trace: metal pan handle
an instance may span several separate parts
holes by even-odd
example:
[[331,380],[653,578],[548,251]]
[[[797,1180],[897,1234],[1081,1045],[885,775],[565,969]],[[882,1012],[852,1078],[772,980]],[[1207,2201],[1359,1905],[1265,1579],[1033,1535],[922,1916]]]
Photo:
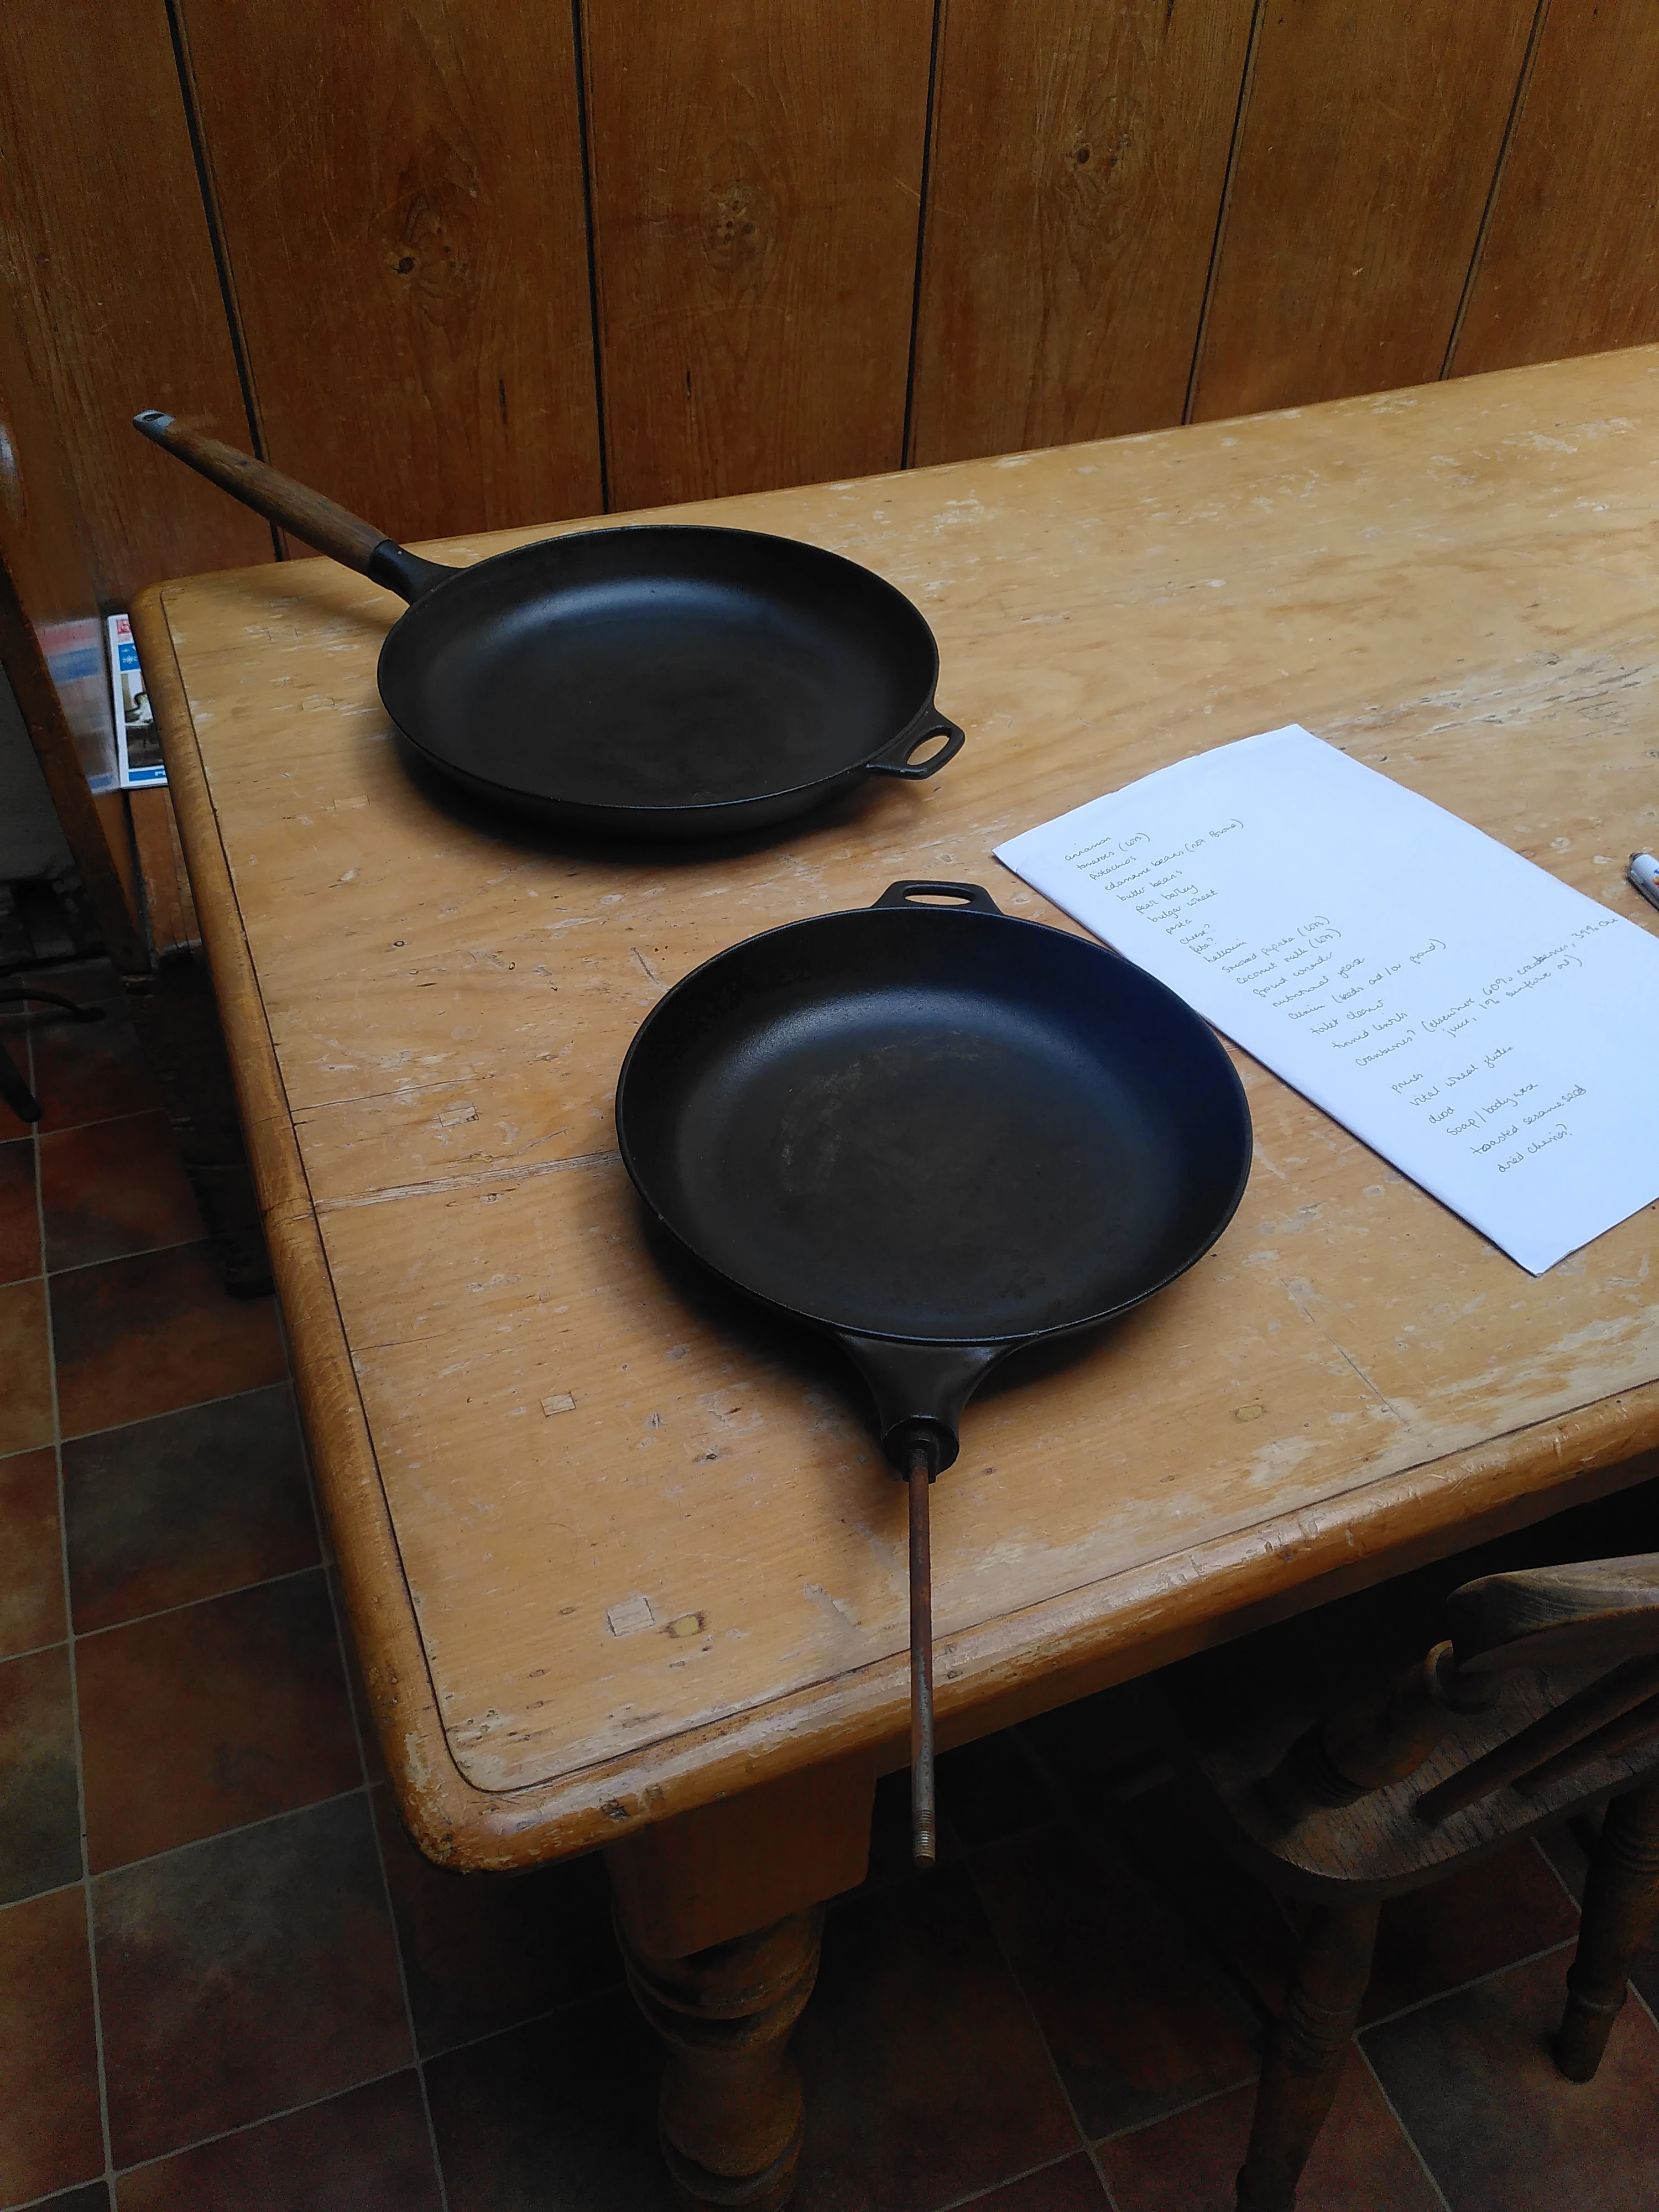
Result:
[[[962,728],[939,712],[931,703],[901,733],[865,763],[869,771],[917,781],[933,775],[955,757],[965,742],[965,734]],[[921,763],[912,763],[911,757],[923,743],[942,735],[948,740],[939,750]]]
[[[970,910],[1000,916],[1002,912],[987,890],[977,884],[937,879],[901,881],[890,885],[872,904],[872,909],[902,907],[912,904],[933,906],[935,910]],[[943,908],[934,902],[945,902]]]

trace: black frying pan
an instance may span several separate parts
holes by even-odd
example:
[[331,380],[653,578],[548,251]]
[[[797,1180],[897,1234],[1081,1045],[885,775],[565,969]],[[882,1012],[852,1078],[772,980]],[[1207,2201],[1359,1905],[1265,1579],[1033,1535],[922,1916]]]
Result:
[[927,1572],[927,1483],[958,1455],[957,1425],[971,1392],[997,1363],[1021,1346],[1091,1328],[1147,1298],[1196,1262],[1215,1243],[1243,1197],[1252,1152],[1249,1109],[1229,1056],[1203,1020],[1155,978],[1096,943],[1002,914],[979,886],[929,882],[893,884],[872,908],[806,919],[744,941],[696,969],[653,1007],[632,1043],[618,1079],[617,1122],[623,1159],[645,1203],[696,1259],[754,1299],[837,1338],[872,1388],[884,1455],[910,1481],[914,1782],[918,1860],[933,1853],[930,1594]]
[[916,780],[933,774],[961,749],[964,733],[933,707],[939,655],[927,623],[899,590],[857,564],[809,544],[761,533],[672,525],[581,532],[518,548],[459,571],[412,556],[370,525],[257,460],[151,410],[133,418],[141,432],[251,507],[411,603],[381,647],[377,678],[384,705],[406,741],[436,772],[506,812],[595,833],[689,839],[759,829],[811,809],[874,773]]

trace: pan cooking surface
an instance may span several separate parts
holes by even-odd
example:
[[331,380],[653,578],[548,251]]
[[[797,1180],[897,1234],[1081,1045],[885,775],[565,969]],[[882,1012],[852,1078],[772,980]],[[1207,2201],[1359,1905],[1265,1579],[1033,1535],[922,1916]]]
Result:
[[929,700],[937,667],[930,635],[912,606],[879,578],[809,545],[743,532],[665,528],[587,535],[579,576],[567,541],[554,539],[503,557],[519,571],[507,591],[499,561],[442,586],[387,639],[380,685],[398,726],[439,764],[485,784],[597,806],[679,807],[732,802],[795,788],[857,766],[897,735]]
[[700,971],[647,1023],[625,1073],[618,1113],[630,1173],[667,1225],[709,1265],[752,1294],[828,1326],[873,1334],[982,1342],[1074,1327],[1139,1301],[1206,1249],[1236,1200],[1249,1156],[1248,1118],[1225,1054],[1200,1019],[1144,972],[1064,933],[997,918],[915,911],[831,916],[749,941]]

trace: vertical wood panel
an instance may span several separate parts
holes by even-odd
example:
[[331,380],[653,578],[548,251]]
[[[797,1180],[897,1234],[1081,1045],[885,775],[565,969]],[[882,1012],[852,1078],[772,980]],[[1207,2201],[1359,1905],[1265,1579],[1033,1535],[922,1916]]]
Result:
[[1519,81],[1534,10],[1523,0],[1268,0],[1196,385],[1194,414],[1202,419],[1431,380],[1441,374]]
[[608,449],[613,505],[632,507],[895,468],[901,461],[932,34],[931,0],[706,0],[694,9],[638,0],[601,0],[584,15]]
[[172,575],[271,557],[269,529],[155,453],[130,427],[140,407],[160,406],[241,441],[247,428],[162,0],[15,0],[0,12],[0,254],[31,376],[52,418],[51,430],[83,525],[95,590],[106,605],[125,607],[143,585]]
[[918,339],[911,457],[920,464],[1165,427],[1182,419],[1237,106],[1255,0],[1036,0],[1016,9],[1003,0],[947,0],[939,53]]
[[1543,27],[1525,104],[1513,138],[1453,364],[1454,374],[1468,374],[1659,339],[1659,13],[1652,0],[1553,0]]
[[597,510],[601,500],[574,36],[568,10],[503,0],[412,0],[369,7],[324,0],[184,0],[187,55],[267,457],[401,538],[529,523]]

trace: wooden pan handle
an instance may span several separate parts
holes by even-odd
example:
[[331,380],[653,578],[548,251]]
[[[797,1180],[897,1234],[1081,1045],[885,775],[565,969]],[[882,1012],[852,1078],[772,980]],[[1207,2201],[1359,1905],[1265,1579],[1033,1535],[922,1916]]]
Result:
[[380,548],[393,544],[384,532],[325,497],[243,452],[186,427],[162,411],[147,410],[134,416],[134,428],[243,504],[353,569],[367,574]]

